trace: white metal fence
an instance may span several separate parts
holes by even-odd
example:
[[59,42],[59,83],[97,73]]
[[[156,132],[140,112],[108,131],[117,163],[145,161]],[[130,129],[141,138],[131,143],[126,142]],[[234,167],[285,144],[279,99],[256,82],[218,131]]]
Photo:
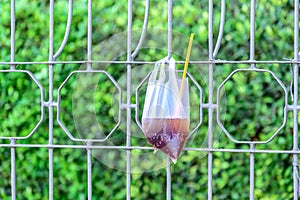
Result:
[[[132,72],[132,65],[135,64],[155,63],[153,62],[134,61],[143,43],[147,30],[148,19],[150,6],[150,0],[146,0],[146,4],[144,25],[140,40],[137,47],[133,52],[132,45],[132,0],[128,0],[128,24],[127,47],[127,61],[108,61],[112,63],[127,64],[127,98],[125,102],[122,102],[122,90],[117,81],[106,70],[93,70],[93,63],[104,63],[107,61],[98,61],[92,60],[92,0],[88,0],[88,35],[87,60],[81,61],[67,61],[61,62],[56,60],[62,52],[67,44],[72,22],[72,13],[73,1],[69,0],[69,12],[67,25],[64,38],[58,51],[54,53],[54,0],[50,0],[49,53],[49,60],[44,62],[19,62],[15,60],[15,0],[11,0],[11,58],[10,62],[0,62],[0,65],[10,65],[10,70],[0,70],[0,73],[4,73],[16,72],[28,74],[33,81],[37,84],[41,91],[41,119],[33,130],[24,137],[8,137],[0,136],[0,139],[9,140],[10,144],[0,143],[0,148],[10,148],[11,152],[11,189],[12,199],[16,199],[16,148],[28,147],[47,148],[49,153],[49,199],[53,199],[53,191],[54,187],[53,178],[53,150],[56,148],[78,148],[87,149],[88,199],[92,199],[93,194],[92,187],[92,150],[104,148],[111,149],[123,149],[127,151],[127,199],[131,199],[131,151],[134,149],[149,150],[149,147],[140,147],[131,145],[131,116],[132,110],[136,111],[136,120],[139,125],[138,115],[138,100],[135,105],[131,100],[132,88],[131,84]],[[270,153],[293,154],[294,199],[298,199],[299,191],[298,168],[298,155],[300,152],[298,149],[298,113],[300,108],[298,104],[298,68],[299,60],[298,56],[299,48],[299,0],[294,1],[294,60],[266,61],[259,61],[255,60],[255,12],[256,0],[251,0],[250,24],[250,59],[243,61],[229,61],[216,59],[222,40],[225,21],[226,5],[226,0],[221,0],[221,17],[219,34],[215,46],[213,43],[213,1],[209,0],[209,28],[208,47],[209,60],[189,61],[193,64],[209,64],[209,97],[207,102],[201,102],[200,111],[202,118],[202,110],[207,109],[208,113],[208,148],[185,148],[186,151],[192,150],[195,151],[207,152],[208,166],[208,199],[213,199],[213,156],[215,152],[233,152],[250,153],[250,183],[249,195],[250,199],[254,199],[255,183],[255,154],[264,153]],[[244,72],[249,71],[262,72],[270,74],[283,90],[285,97],[284,117],[282,125],[276,131],[272,137],[265,141],[240,141],[235,139],[224,126],[221,121],[220,106],[220,91],[228,80],[236,73]],[[106,75],[119,91],[120,98],[119,105],[119,116],[117,124],[105,138],[100,140],[88,139],[79,139],[74,137],[61,120],[61,90],[73,74],[82,73],[102,73]],[[256,146],[261,144],[268,143],[273,139],[286,124],[288,111],[293,113],[293,149],[289,150],[256,150]],[[288,104],[289,97],[286,87],[282,82],[272,71],[263,69],[256,68],[256,64],[276,64],[289,64],[293,65],[293,104]],[[54,99],[53,92],[54,88],[53,81],[53,65],[62,63],[74,63],[86,65],[86,69],[72,72],[58,90],[58,98]],[[213,135],[214,131],[213,120],[214,115],[217,117],[218,124],[231,141],[235,143],[249,144],[249,149],[217,149],[213,147]],[[238,69],[232,72],[222,83],[218,88],[216,98],[213,94],[214,90],[214,82],[213,77],[215,64],[248,64],[252,67],[248,69]],[[45,99],[44,88],[30,71],[17,69],[16,65],[48,64],[49,80],[49,90],[48,99]],[[123,111],[127,113],[127,120],[123,123],[126,123],[127,131],[126,146],[95,146],[92,142],[103,142],[109,138],[122,122],[121,115]],[[49,142],[47,145],[39,144],[21,144],[17,142],[31,137],[44,121],[45,115],[45,109],[48,109],[49,117]],[[53,125],[55,119],[71,140],[79,142],[86,142],[86,145],[58,145],[53,143]],[[172,0],[168,0],[168,56],[172,56]],[[171,182],[172,174],[169,159],[166,168],[167,179],[166,182],[166,199],[171,199],[172,193]],[[193,80],[197,87],[201,90],[200,84]],[[136,92],[137,100],[139,96],[139,88]],[[57,109],[57,116],[54,116],[54,109]],[[178,61],[179,64],[185,61]],[[148,79],[146,76],[144,82]]]

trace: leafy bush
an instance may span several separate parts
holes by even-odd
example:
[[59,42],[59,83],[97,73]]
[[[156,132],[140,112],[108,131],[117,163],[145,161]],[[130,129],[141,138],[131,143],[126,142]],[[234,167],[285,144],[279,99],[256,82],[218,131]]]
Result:
[[[222,96],[223,107],[222,116],[227,129],[234,133],[240,138],[263,139],[272,134],[274,127],[279,127],[282,122],[282,115],[269,116],[271,107],[282,108],[284,101],[282,90],[274,87],[274,80],[267,78],[258,80],[244,73],[244,79],[240,77],[231,80],[225,87],[226,95]],[[293,0],[262,0],[257,3],[256,38],[256,60],[280,60],[293,57]],[[39,100],[33,98],[41,94],[38,89],[31,89],[34,85],[28,78],[10,75],[1,75],[1,134],[27,134],[39,118]],[[93,1],[93,60],[126,60],[127,1]],[[23,0],[16,2],[16,61],[48,61],[49,2]],[[174,0],[173,42],[175,59],[184,59],[190,32],[195,32],[195,42],[191,60],[207,60],[208,8],[208,1]],[[256,199],[293,199],[293,185],[292,156],[284,154],[255,154],[256,195]],[[221,153],[214,153],[213,174],[213,199],[247,199],[249,183],[249,153]],[[86,149],[54,149],[54,199],[87,199]],[[126,199],[126,150],[94,150],[93,169],[93,199]],[[17,148],[17,199],[48,199],[48,150],[41,148]],[[172,199],[207,199],[207,156],[205,152],[184,151],[176,165],[172,165]],[[133,172],[131,190],[133,199],[165,199],[165,157],[159,153],[155,155],[150,151],[132,150],[132,164]],[[249,60],[249,24],[250,2],[246,0],[227,1],[226,21],[222,45],[217,59],[232,60]],[[149,28],[145,43],[136,60],[155,61],[167,55],[167,1],[151,1]],[[70,37],[66,46],[58,61],[86,60],[87,46],[87,0],[74,1],[73,20]],[[99,114],[95,117],[106,133],[113,127],[112,120],[116,115],[117,108],[116,103],[118,93],[107,77],[97,87],[99,93],[91,98],[100,103],[95,106]],[[0,61],[10,61],[10,2],[5,0],[0,3]],[[62,113],[64,122],[74,135],[81,135],[75,127],[72,103],[76,82],[70,81],[63,90]],[[0,199],[10,199],[10,148],[0,148]],[[68,1],[55,1],[55,51],[63,39],[68,13]],[[264,145],[258,145],[257,149],[276,149],[285,150],[292,149],[292,116],[289,112],[287,125],[271,143]],[[85,68],[85,64],[55,64],[54,69],[54,96],[56,100],[58,88],[72,71]],[[134,1],[133,28],[133,49],[137,45],[143,23],[144,1]],[[107,70],[126,92],[126,65],[118,64],[107,65],[94,63],[94,68]],[[208,71],[207,65],[194,64],[189,67],[190,72],[203,88],[205,103],[208,99]],[[214,121],[214,148],[236,148],[249,149],[248,145],[241,145],[231,142]],[[214,90],[234,69],[250,67],[244,64],[219,64],[215,66],[214,81]],[[280,64],[266,65],[261,64],[256,67],[272,70],[282,81],[285,86],[289,86],[292,78],[289,65]],[[31,70],[45,88],[46,100],[48,99],[48,73],[46,65],[18,65],[17,68]],[[204,110],[204,123],[187,146],[192,147],[207,147],[208,113]],[[126,145],[126,113],[122,112],[123,122],[119,129],[113,134],[107,143],[95,145]],[[48,144],[47,118],[35,134],[29,139],[17,143],[40,144]],[[152,70],[153,65],[134,65],[132,80],[134,90],[139,82]],[[149,146],[141,131],[133,120],[132,127],[132,145]],[[55,121],[54,134],[54,144],[78,144],[71,141]],[[196,125],[198,116],[197,101],[199,97],[197,89],[191,84],[192,126]],[[217,38],[220,16],[220,1],[215,1],[214,44]],[[32,98],[22,98],[24,91],[31,91]],[[271,117],[271,123],[266,127],[266,116]],[[35,105],[30,109],[23,107],[25,103]],[[22,91],[16,92],[21,84]],[[82,108],[90,108],[83,103]],[[176,65],[181,70],[183,65]],[[145,92],[145,85],[140,92]],[[82,93],[84,98],[89,93]],[[136,101],[133,93],[132,102]],[[15,107],[13,112],[8,107]],[[123,102],[127,98],[124,93]],[[145,97],[141,94],[140,101]],[[6,69],[10,66],[1,66]],[[1,142],[8,143],[7,139]]]

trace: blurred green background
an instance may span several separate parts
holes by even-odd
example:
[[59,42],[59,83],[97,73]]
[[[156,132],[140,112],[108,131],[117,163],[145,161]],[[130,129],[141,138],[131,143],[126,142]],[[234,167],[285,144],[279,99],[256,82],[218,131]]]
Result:
[[[221,114],[225,127],[236,140],[268,140],[283,123],[283,109],[285,102],[283,90],[269,73],[236,73],[221,90]],[[119,92],[105,74],[74,74],[61,91],[61,119],[74,137],[104,138],[115,125],[118,117]],[[26,74],[18,73],[0,73],[1,93],[0,132],[1,136],[26,136],[40,119],[40,90]],[[261,0],[257,2],[256,23],[256,60],[280,60],[293,57],[293,0]],[[104,0],[106,1],[93,1],[93,60],[126,60],[127,1]],[[49,1],[20,0],[16,2],[16,61],[48,61],[49,9]],[[190,33],[194,31],[195,37],[191,60],[207,60],[208,8],[208,1],[174,0],[173,37],[174,57],[178,60],[184,60]],[[255,154],[255,199],[293,199],[293,185],[292,156],[285,154]],[[225,153],[214,153],[213,170],[213,199],[249,199],[249,153]],[[69,149],[54,149],[54,199],[87,199],[87,158],[85,149]],[[95,150],[93,160],[93,199],[126,199],[126,150]],[[131,190],[133,199],[165,199],[166,181],[165,156],[160,153],[154,154],[150,151],[132,150],[132,183]],[[48,199],[48,151],[44,148],[17,148],[17,199]],[[207,156],[205,152],[184,151],[176,164],[172,166],[172,199],[207,199]],[[222,44],[217,59],[230,60],[249,60],[249,24],[250,0],[232,0],[227,2],[226,22]],[[149,29],[145,43],[136,59],[142,61],[157,61],[167,55],[167,1],[152,0],[149,19]],[[71,32],[67,45],[57,61],[87,60],[87,0],[76,0],[74,4]],[[0,2],[0,61],[10,61],[10,1],[4,0]],[[273,141],[264,145],[257,145],[256,149],[288,150],[292,149],[293,139],[293,116],[289,112],[287,124]],[[10,199],[10,148],[0,148],[0,199]],[[57,50],[63,38],[68,14],[68,0],[56,0],[55,5],[55,50]],[[119,84],[123,91],[123,103],[126,98],[126,65],[118,64],[93,64],[94,69],[106,69]],[[285,64],[258,64],[258,68],[272,70],[288,90],[290,103],[290,86],[292,78],[292,66]],[[133,49],[137,45],[142,27],[145,8],[145,2],[141,0],[133,0]],[[58,88],[72,71],[87,67],[79,64],[55,64],[54,69],[54,97],[57,98]],[[208,98],[208,65],[190,65],[189,71],[203,89],[204,103]],[[235,144],[221,131],[214,118],[214,148],[250,149],[247,145]],[[45,88],[46,101],[48,97],[48,72],[47,65],[35,64],[33,65],[17,65],[18,69],[30,70]],[[204,110],[203,124],[185,147],[207,147],[208,112]],[[234,65],[217,64],[214,73],[215,103],[217,88],[234,69],[250,67],[244,64]],[[145,76],[153,69],[154,65],[134,65],[132,81],[132,101],[136,102],[135,89]],[[190,80],[191,130],[198,124],[199,91]],[[126,113],[122,112],[123,123],[107,142],[93,145],[126,145]],[[48,144],[48,117],[31,138],[17,143],[40,144]],[[132,111],[132,146],[150,146],[134,121],[135,112]],[[54,144],[83,144],[72,142],[55,120]],[[215,0],[214,20],[214,43],[217,37],[220,18],[220,0]],[[140,89],[140,118],[145,96],[146,84]],[[0,69],[9,69],[8,65],[2,65]],[[177,65],[177,69],[183,69],[183,65]],[[10,143],[7,139],[0,143]]]

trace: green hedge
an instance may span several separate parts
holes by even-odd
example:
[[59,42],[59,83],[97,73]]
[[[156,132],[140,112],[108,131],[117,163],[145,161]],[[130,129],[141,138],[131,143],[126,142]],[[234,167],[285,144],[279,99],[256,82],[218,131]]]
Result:
[[[269,74],[238,73],[224,87],[222,93],[222,116],[226,127],[236,139],[264,140],[269,138],[282,123],[284,99],[282,90]],[[87,116],[96,109],[96,119],[105,135],[114,126],[117,113],[118,92],[111,82],[104,76],[90,77],[90,80],[99,80],[99,85],[95,88],[83,85],[78,75],[67,83],[62,92],[62,120],[74,135],[80,137],[81,131],[88,130],[92,133],[99,129]],[[293,0],[262,0],[257,2],[256,39],[256,60],[280,60],[293,57]],[[0,103],[1,107],[0,120],[1,135],[27,135],[40,118],[40,91],[27,77],[15,74],[0,74],[1,94]],[[93,1],[93,57],[97,60],[126,60],[127,1]],[[48,52],[49,2],[24,0],[16,2],[16,61],[48,61]],[[190,32],[195,32],[195,42],[191,60],[207,60],[208,8],[208,1],[174,0],[174,19],[173,23],[174,49],[176,59],[184,59]],[[255,154],[255,198],[260,199],[293,199],[293,185],[292,156],[284,154]],[[249,199],[249,153],[214,153],[213,184],[213,199]],[[87,178],[86,149],[54,149],[54,199],[87,199]],[[126,151],[106,150],[95,150],[93,161],[93,199],[126,199]],[[48,149],[32,148],[17,148],[17,199],[48,199]],[[133,170],[131,190],[133,199],[165,199],[166,175],[164,166],[165,158],[161,153],[155,154],[149,151],[132,150],[132,164]],[[176,165],[172,165],[172,199],[207,199],[207,156],[205,152],[183,152]],[[249,24],[250,2],[246,0],[227,1],[226,21],[222,45],[217,59],[232,60],[249,60]],[[166,56],[167,40],[167,1],[151,1],[149,29],[145,44],[136,59],[150,61],[155,61]],[[85,60],[87,51],[87,1],[74,1],[73,20],[70,37],[67,46],[58,61]],[[10,1],[5,0],[0,3],[0,61],[10,61]],[[10,148],[0,148],[0,199],[10,199]],[[63,38],[68,14],[68,0],[55,1],[55,49],[57,50]],[[287,125],[270,144],[258,145],[258,149],[276,149],[287,150],[292,148],[293,118],[290,112]],[[54,96],[57,97],[57,89],[69,74],[74,70],[87,67],[79,64],[56,64],[54,68]],[[144,16],[144,1],[134,1],[133,30],[133,48],[135,48],[139,38]],[[126,66],[119,64],[105,65],[95,64],[94,68],[107,70],[119,83],[126,94]],[[189,71],[203,88],[205,103],[208,98],[208,74],[207,65],[191,65]],[[249,149],[247,145],[233,144],[220,129],[214,119],[214,147],[219,148],[236,148]],[[32,71],[45,88],[46,100],[48,99],[48,73],[46,65],[19,65],[17,69],[26,69]],[[207,147],[208,112],[204,110],[204,123],[187,146],[193,147]],[[288,88],[292,78],[290,65],[258,65],[257,67],[272,70]],[[226,65],[218,64],[215,68],[215,90],[233,69],[250,67],[246,65]],[[47,118],[35,134],[29,139],[17,143],[47,144],[48,140]],[[152,70],[153,65],[133,66],[132,89]],[[126,145],[126,127],[124,122],[105,145]],[[134,122],[134,113],[132,113],[132,145],[149,146],[141,131]],[[199,114],[197,109],[199,94],[191,81],[192,128],[196,125]],[[55,144],[78,144],[71,141],[55,121],[54,138]],[[214,42],[217,38],[220,16],[220,1],[215,1]],[[97,102],[94,107],[93,102],[83,101],[92,97]],[[142,95],[145,91],[145,84],[140,91]],[[126,123],[126,112],[121,116]],[[80,125],[76,130],[74,120]],[[178,65],[177,69],[182,69],[183,65]],[[136,101],[134,93],[131,100]],[[144,94],[139,100],[143,102]],[[123,102],[127,98],[124,93]],[[9,142],[2,139],[3,144]],[[74,105],[74,99],[79,103]],[[1,66],[6,69],[10,66]],[[73,113],[75,107],[77,112]]]

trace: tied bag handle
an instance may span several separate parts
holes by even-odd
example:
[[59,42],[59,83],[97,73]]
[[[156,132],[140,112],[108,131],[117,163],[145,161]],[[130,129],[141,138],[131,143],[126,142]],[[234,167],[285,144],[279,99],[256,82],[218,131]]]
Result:
[[[157,102],[160,102],[162,97],[163,97],[163,89],[161,86],[164,84],[165,80],[165,65],[167,58],[164,58],[156,63],[154,68],[149,79],[149,83],[146,96],[146,101],[148,102],[147,104],[148,116],[152,117],[156,117],[160,116],[162,111],[161,109],[157,109]],[[157,81],[158,72],[159,74],[158,80]],[[147,101],[148,98],[150,101]],[[148,91],[149,89],[149,93],[148,95]]]
[[[149,79],[149,83],[156,83],[157,79],[157,75],[159,71],[160,73],[158,79],[158,83],[163,83],[165,80],[165,68],[166,58],[163,59],[155,63],[155,65],[154,70],[153,70]],[[160,71],[159,69],[160,67]]]
[[[172,113],[172,116],[177,118],[181,118],[182,112],[185,112],[183,104],[182,99],[180,96],[180,90],[178,82],[179,79],[180,81],[180,78],[178,78],[176,72],[176,67],[175,60],[172,56],[169,62],[168,68],[169,72],[169,79],[167,83],[169,89],[170,88],[172,90],[173,94],[175,97],[175,108],[174,106],[173,108],[174,104],[169,108],[174,111]],[[185,81],[183,80],[181,79],[181,81]]]
[[[175,60],[172,56],[169,61],[168,69],[169,73],[169,78],[168,83],[169,81],[170,88],[174,89],[176,91],[173,91],[175,95],[179,97],[179,92],[178,81],[177,83],[178,78],[176,74],[176,67]],[[180,101],[181,103],[181,100]]]

